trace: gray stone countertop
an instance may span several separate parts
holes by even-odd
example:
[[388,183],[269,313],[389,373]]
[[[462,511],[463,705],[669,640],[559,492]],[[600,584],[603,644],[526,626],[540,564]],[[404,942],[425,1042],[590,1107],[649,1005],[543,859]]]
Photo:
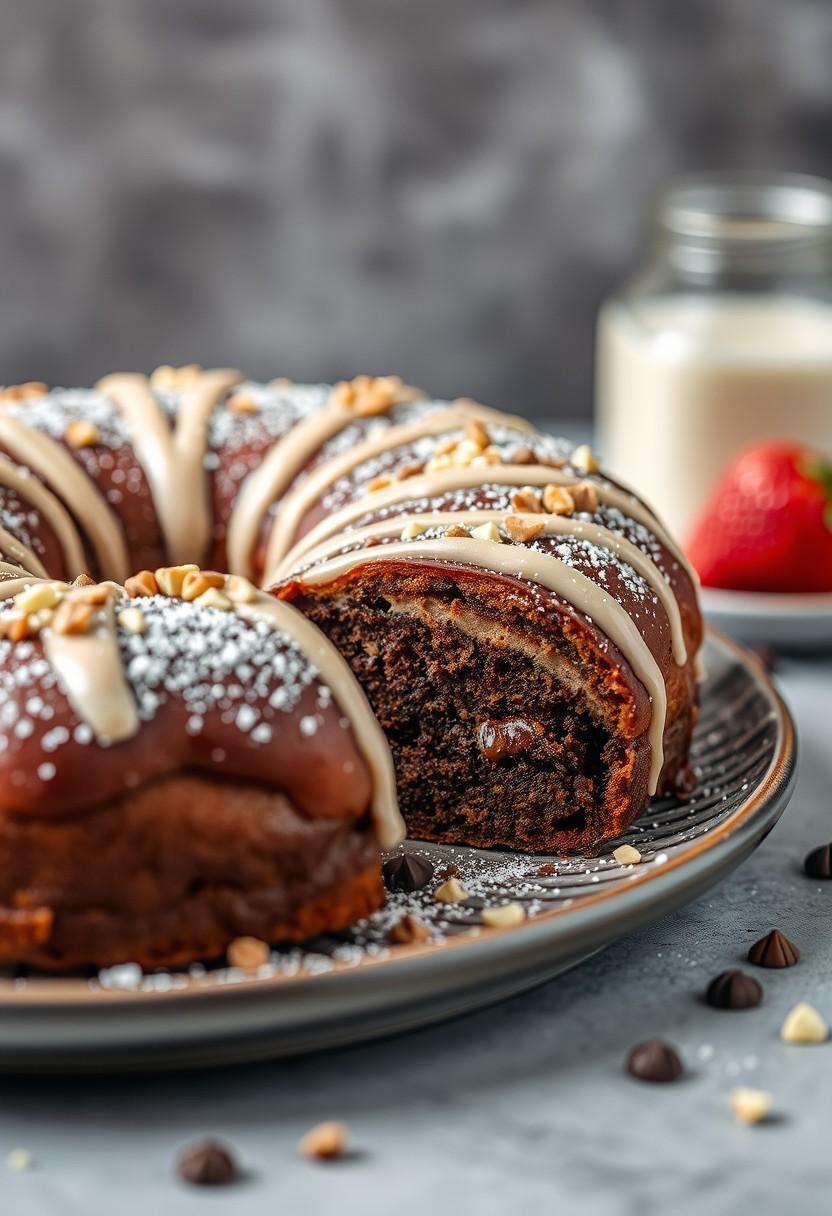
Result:
[[[577,969],[521,997],[449,1024],[375,1044],[297,1061],[175,1077],[96,1080],[0,1079],[0,1163],[4,1211],[17,1216],[135,1216],[151,1211],[170,1216],[202,1212],[330,1216],[458,1216],[540,1211],[600,1216],[613,1213],[734,1216],[828,1211],[832,1176],[832,1046],[788,1047],[777,1039],[783,1015],[796,1001],[807,998],[832,1020],[832,886],[807,879],[799,870],[806,849],[832,837],[830,689],[832,661],[781,660],[779,681],[796,714],[802,746],[798,791],[776,830],[742,868],[695,904],[616,944]],[[741,962],[749,944],[775,924],[802,947],[803,962],[789,971],[757,971],[766,989],[762,1007],[742,1013],[715,1012],[701,1002],[702,989],[714,973]],[[173,1176],[172,1160],[179,1145],[207,1133],[228,1138],[249,1174],[234,1190],[189,1190]],[[655,1035],[678,1045],[689,1075],[675,1086],[649,1086],[624,1076],[621,1063],[632,1044]],[[313,1164],[296,1156],[296,1140],[312,1123],[333,1117],[349,1123],[356,1153],[336,1165]],[[739,1083],[769,1089],[776,1098],[777,1117],[765,1126],[737,1126],[727,1108],[727,1093]],[[35,1163],[26,1173],[4,1172],[3,1156],[17,1146],[29,1150]]]

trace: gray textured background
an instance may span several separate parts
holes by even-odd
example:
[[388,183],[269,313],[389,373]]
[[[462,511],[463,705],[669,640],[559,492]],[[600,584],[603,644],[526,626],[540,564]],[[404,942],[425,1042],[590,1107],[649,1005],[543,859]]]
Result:
[[599,300],[636,257],[647,199],[677,169],[741,165],[832,172],[832,5],[824,0],[5,0],[0,15],[0,381],[84,382],[115,366],[147,368],[163,361],[235,362],[257,373],[313,378],[392,369],[438,393],[468,392],[542,414],[589,411],[593,322]]

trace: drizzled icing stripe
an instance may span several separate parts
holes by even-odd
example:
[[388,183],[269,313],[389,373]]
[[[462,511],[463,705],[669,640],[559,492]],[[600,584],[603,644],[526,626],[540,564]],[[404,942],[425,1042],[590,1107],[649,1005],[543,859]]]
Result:
[[[60,444],[44,433],[38,432],[0,408],[0,442],[20,462],[50,485],[57,487],[89,537],[101,570],[109,576],[123,580],[129,572],[128,554],[121,525],[104,497],[86,473]],[[79,564],[69,568],[74,574],[83,571],[85,564],[82,552]],[[29,491],[26,496],[35,499]]]
[[[552,483],[568,487],[589,480],[571,475],[547,466],[525,465],[490,465],[479,467],[470,466],[440,470],[407,479],[384,489],[365,494],[319,523],[297,542],[281,563],[264,580],[265,585],[275,582],[296,566],[305,553],[329,537],[347,528],[362,516],[408,500],[429,499],[450,491],[491,486],[502,487],[525,486],[542,487]],[[595,480],[593,484],[597,491],[600,502],[617,508],[649,529],[685,570],[689,570],[688,563],[679,549],[646,507],[630,495],[607,482]]]
[[[681,666],[687,662],[687,651],[679,603],[656,564],[636,546],[602,526],[562,516],[511,512],[513,517],[529,523],[545,524],[540,536],[574,536],[611,551],[644,579],[664,607],[670,624],[673,654],[676,663]],[[409,514],[378,522],[332,538],[306,554],[303,559],[304,568],[325,560],[352,545],[360,546],[370,539],[399,536],[404,522],[428,528],[453,525],[474,526],[493,520],[500,521],[506,517],[507,512],[487,509],[467,512],[437,511]]]
[[264,593],[259,593],[254,603],[237,605],[238,614],[247,620],[264,619],[288,635],[317,670],[325,684],[331,689],[335,701],[348,718],[358,746],[367,763],[373,778],[372,812],[380,845],[385,848],[393,847],[405,836],[405,826],[398,809],[395,776],[391,754],[385,737],[361,688],[346,662],[334,646],[317,628],[290,605]]
[[183,563],[203,556],[211,539],[212,521],[203,464],[208,442],[208,424],[213,410],[228,390],[242,379],[241,373],[228,369],[218,369],[200,374],[195,384],[182,394],[175,431],[144,374],[114,373],[99,381],[97,388],[115,404],[126,420],[135,453],[147,479],[164,539],[168,559],[174,563]]
[[442,538],[380,546],[334,557],[298,576],[296,581],[302,586],[316,586],[332,582],[362,566],[399,561],[434,561],[477,568],[540,584],[555,593],[590,619],[617,647],[647,691],[653,705],[648,734],[651,752],[648,792],[655,795],[663,763],[663,738],[667,707],[665,682],[661,671],[633,619],[612,596],[583,574],[554,557],[519,545],[506,545],[469,538]]
[[458,428],[471,419],[511,428],[529,435],[536,433],[530,423],[518,417],[506,414],[468,399],[460,399],[427,415],[414,423],[390,427],[319,466],[283,499],[270,535],[265,564],[266,570],[275,569],[290,550],[299,525],[305,514],[336,482],[366,461],[398,447],[407,445],[423,437],[438,436]]
[[[62,550],[67,571],[73,574],[81,573],[86,565],[82,544],[76,527],[71,517],[58,499],[35,477],[15,465],[4,456],[0,456],[0,483],[16,491],[19,497],[37,509],[51,527]],[[17,552],[4,543],[5,551],[12,556],[20,555],[20,564],[31,574],[48,579],[48,573],[34,553],[17,540]]]
[[[324,409],[299,421],[284,435],[275,442],[256,470],[246,479],[234,504],[228,524],[227,541],[229,571],[251,578],[254,574],[253,556],[262,523],[270,508],[324,445],[342,430],[356,421],[358,416],[351,405],[343,402],[333,389]],[[398,402],[421,399],[422,394],[413,388],[401,386]]]

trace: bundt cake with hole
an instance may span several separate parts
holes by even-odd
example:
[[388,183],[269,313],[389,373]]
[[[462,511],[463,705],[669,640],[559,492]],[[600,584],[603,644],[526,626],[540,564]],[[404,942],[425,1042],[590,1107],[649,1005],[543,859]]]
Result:
[[586,850],[621,833],[648,802],[684,776],[695,713],[695,657],[703,634],[694,576],[654,513],[635,494],[600,471],[591,450],[541,435],[525,421],[467,400],[434,401],[392,377],[362,377],[336,385],[254,384],[233,371],[190,367],[106,376],[94,390],[51,390],[34,382],[0,392],[0,958],[55,967],[133,959],[149,966],[216,954],[241,933],[278,941],[336,929],[380,905],[379,851],[402,833],[393,780],[410,834],[432,840],[553,852]]

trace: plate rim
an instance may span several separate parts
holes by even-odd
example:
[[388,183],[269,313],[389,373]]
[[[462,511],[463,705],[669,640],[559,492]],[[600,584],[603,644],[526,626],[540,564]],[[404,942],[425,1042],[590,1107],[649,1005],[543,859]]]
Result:
[[722,588],[700,587],[700,596],[704,613],[715,612],[728,617],[746,617],[762,621],[779,617],[792,617],[796,620],[807,618],[828,617],[832,624],[832,592],[803,593],[755,592]]
[[[553,926],[568,918],[577,935],[601,918],[610,899],[626,909],[634,908],[668,885],[667,879],[681,871],[696,875],[705,859],[720,854],[724,845],[750,831],[767,832],[783,811],[796,773],[797,749],[794,725],[788,708],[760,658],[709,623],[705,631],[713,641],[752,674],[772,708],[777,726],[777,747],[756,788],[725,820],[703,835],[677,856],[632,875],[625,885],[616,884],[525,920],[522,925],[469,932],[435,943],[397,947],[395,954],[365,957],[359,964],[337,961],[325,972],[247,978],[220,985],[208,978],[190,977],[187,986],[156,989],[91,988],[86,979],[38,976],[35,982],[20,988],[0,983],[0,1012],[85,1011],[118,1008],[126,1012],[142,1008],[169,1009],[171,1005],[196,1004],[202,1007],[224,1000],[271,997],[280,992],[297,991],[300,984],[310,993],[345,977],[377,979],[379,972],[394,984],[398,973],[431,964],[447,968],[462,956],[474,966],[487,952],[504,953],[507,943],[521,941],[530,949],[550,935]],[[759,824],[756,819],[762,808],[769,810]]]

